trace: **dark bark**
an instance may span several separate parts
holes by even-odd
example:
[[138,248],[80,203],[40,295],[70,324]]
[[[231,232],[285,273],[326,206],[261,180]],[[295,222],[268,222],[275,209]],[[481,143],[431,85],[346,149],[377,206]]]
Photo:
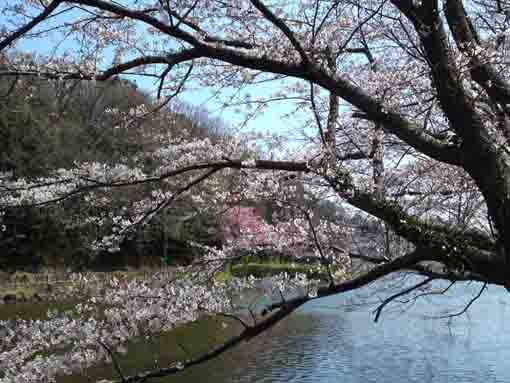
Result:
[[[452,129],[460,138],[456,144],[448,143],[431,135],[397,111],[385,109],[383,102],[349,81],[335,76],[312,61],[291,29],[285,21],[275,16],[263,1],[252,1],[253,5],[289,40],[301,59],[296,62],[279,60],[264,56],[256,56],[234,47],[250,50],[251,46],[213,36],[197,37],[188,31],[196,27],[186,24],[188,29],[180,28],[181,20],[175,25],[168,25],[144,10],[129,9],[115,3],[101,0],[68,0],[61,3],[76,4],[110,12],[120,18],[128,18],[142,22],[183,43],[184,50],[160,57],[143,57],[117,65],[94,77],[97,80],[105,80],[135,67],[153,64],[175,65],[198,58],[207,58],[249,69],[302,79],[331,91],[331,122],[328,127],[328,136],[332,137],[332,123],[338,98],[349,103],[377,126],[394,135],[416,150],[436,160],[461,167],[469,173],[485,198],[491,219],[499,237],[496,245],[487,239],[428,224],[407,216],[396,206],[382,202],[377,196],[356,192],[348,201],[355,206],[385,221],[395,232],[421,248],[433,253],[430,257],[447,265],[458,264],[476,274],[482,274],[496,283],[506,284],[508,264],[503,262],[510,254],[510,169],[508,156],[503,148],[495,144],[483,118],[477,110],[475,102],[463,86],[459,71],[453,59],[441,10],[436,0],[417,2],[406,0],[390,1],[413,25],[419,37],[441,108]],[[461,52],[469,44],[480,44],[480,38],[466,14],[461,0],[447,0],[445,4],[446,21]],[[475,57],[470,61],[472,78],[485,89],[491,102],[497,106],[508,103],[510,95],[509,86],[495,70]],[[226,160],[212,164],[200,164],[139,182],[154,182],[186,172],[204,169],[240,168],[247,167],[239,161]],[[1,50],[47,17],[58,3],[54,1],[39,17],[2,41]],[[308,171],[306,164],[265,161],[257,161],[256,168],[292,171]],[[379,188],[383,174],[381,154],[374,158],[374,179]],[[84,188],[117,187],[132,183],[105,185],[98,183]],[[373,147],[381,146],[381,138],[376,134]],[[67,74],[68,78],[83,78],[81,74]],[[15,71],[2,74],[23,75]],[[451,257],[454,247],[459,254]],[[58,78],[60,74],[46,74]],[[343,185],[338,191],[343,194]],[[212,40],[218,44],[209,44]]]

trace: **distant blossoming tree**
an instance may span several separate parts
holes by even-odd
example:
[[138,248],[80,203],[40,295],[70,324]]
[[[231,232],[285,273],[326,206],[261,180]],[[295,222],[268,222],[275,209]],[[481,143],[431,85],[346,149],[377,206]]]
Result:
[[226,213],[226,226],[225,228],[227,240],[238,239],[243,239],[247,241],[248,246],[252,246],[263,245],[269,241],[267,227],[262,218],[254,207],[243,207],[240,206],[229,209]]

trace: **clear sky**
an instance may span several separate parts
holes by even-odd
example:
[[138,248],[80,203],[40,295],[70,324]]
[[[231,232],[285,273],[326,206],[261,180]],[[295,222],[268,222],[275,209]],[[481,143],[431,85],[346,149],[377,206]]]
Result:
[[[293,127],[298,128],[302,128],[303,120],[303,116],[298,117],[295,113],[295,107],[292,102],[274,102],[255,118],[249,120],[243,130],[247,130],[261,132],[269,131],[282,133]],[[229,125],[234,128],[242,125],[245,119],[245,108],[233,106],[226,108],[218,100],[214,98],[210,90],[202,87],[191,86],[196,89],[187,90],[178,98],[186,103],[208,110],[212,117],[219,117]],[[43,44],[39,41],[22,40],[18,45],[18,49],[29,52],[46,55],[51,53],[49,49],[53,44]],[[154,83],[154,80],[141,76],[127,76],[131,79],[134,80],[139,87],[149,93],[154,94],[157,87]],[[278,88],[273,84],[262,86],[253,86],[248,90],[252,98],[268,96]],[[226,99],[232,94],[232,90],[227,90],[222,92],[222,98]],[[59,47],[62,49],[69,48],[73,48],[72,44],[67,43]],[[293,114],[293,119],[282,118],[287,114]]]
[[[295,105],[291,102],[273,102],[269,107],[264,109],[263,113],[258,113],[256,118],[252,118],[244,125],[246,115],[244,107],[232,107],[224,108],[222,102],[213,98],[210,90],[191,84],[194,89],[184,92],[179,99],[185,103],[206,109],[212,118],[218,117],[228,126],[234,129],[242,126],[244,131],[268,132],[280,134],[287,134],[292,131],[302,130],[308,110],[301,113],[295,111]],[[70,39],[64,42],[50,41],[36,40],[22,39],[17,44],[17,49],[44,55],[52,54],[53,47],[57,44],[59,53],[64,50],[75,51],[80,47]],[[268,96],[278,89],[276,84],[265,84],[251,87],[249,91],[252,98]],[[135,81],[140,88],[154,94],[157,87],[153,79],[141,76],[130,76],[130,79]],[[223,99],[228,99],[234,90],[227,90],[222,93]],[[0,15],[0,25],[7,23],[5,16]],[[112,61],[114,51],[110,52],[111,57],[107,57],[105,61]],[[291,115],[291,118],[284,118],[283,115]],[[59,22],[63,21],[61,17]]]

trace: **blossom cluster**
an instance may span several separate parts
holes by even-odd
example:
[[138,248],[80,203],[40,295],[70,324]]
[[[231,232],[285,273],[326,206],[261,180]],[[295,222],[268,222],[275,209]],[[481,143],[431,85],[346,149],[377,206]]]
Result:
[[[256,288],[256,281],[252,278],[244,280],[235,279],[227,283],[216,282],[203,273],[199,276],[199,280],[194,279],[192,270],[181,269],[177,272],[183,274],[178,279],[174,274],[170,279],[162,274],[157,274],[147,279],[121,280],[114,278],[101,288],[95,289],[96,295],[89,297],[68,312],[49,311],[46,319],[32,320],[15,319],[0,321],[0,332],[2,339],[0,346],[0,383],[17,383],[54,382],[58,376],[82,373],[86,369],[100,362],[112,360],[107,349],[123,353],[129,351],[125,348],[128,340],[144,337],[151,337],[185,323],[197,320],[201,315],[219,313],[237,314],[241,307],[234,303],[233,298],[238,297],[247,289]],[[303,288],[309,285],[304,276],[294,277],[283,275],[267,280],[265,285],[270,286],[269,293],[274,289],[278,289],[285,293],[290,289]]]

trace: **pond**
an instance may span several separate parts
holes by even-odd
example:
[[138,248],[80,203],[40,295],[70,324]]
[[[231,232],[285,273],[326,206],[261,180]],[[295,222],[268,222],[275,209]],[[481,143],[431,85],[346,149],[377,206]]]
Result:
[[[271,330],[208,364],[167,380],[173,382],[293,382],[297,383],[312,382],[381,383],[388,382],[510,382],[510,367],[507,363],[510,358],[510,295],[505,289],[491,286],[471,307],[467,313],[451,320],[430,318],[460,311],[480,289],[481,285],[473,283],[455,286],[448,292],[448,296],[420,298],[412,307],[400,305],[384,312],[378,324],[373,322],[373,305],[352,306],[353,295],[346,294],[316,301],[307,305]],[[377,285],[361,292],[374,303],[376,299]]]
[[[422,297],[413,304],[402,302],[385,310],[378,323],[374,323],[373,311],[379,301],[403,287],[401,280],[383,284],[387,288],[390,284],[394,288],[384,291],[380,283],[353,293],[343,294],[311,302],[265,333],[239,346],[208,363],[159,381],[183,383],[200,382],[214,383],[227,382],[288,382],[301,383],[310,382],[381,383],[434,382],[510,382],[510,366],[506,366],[510,356],[510,294],[503,288],[490,286],[465,314],[450,320],[432,318],[460,311],[480,290],[482,284],[456,284],[446,295]],[[211,320],[177,330],[161,338],[154,343],[138,342],[129,347],[129,355],[120,360],[124,370],[129,375],[140,369],[154,368],[155,352],[159,361],[182,359],[183,347],[201,353],[207,349],[208,339],[216,338],[217,343],[229,337],[230,327],[225,330],[221,321]],[[79,383],[117,376],[111,366],[96,366],[84,375],[60,378],[59,383]],[[3,306],[4,316],[26,311],[32,316],[44,312],[44,306],[28,305]],[[448,285],[443,283],[436,288],[443,288]]]

